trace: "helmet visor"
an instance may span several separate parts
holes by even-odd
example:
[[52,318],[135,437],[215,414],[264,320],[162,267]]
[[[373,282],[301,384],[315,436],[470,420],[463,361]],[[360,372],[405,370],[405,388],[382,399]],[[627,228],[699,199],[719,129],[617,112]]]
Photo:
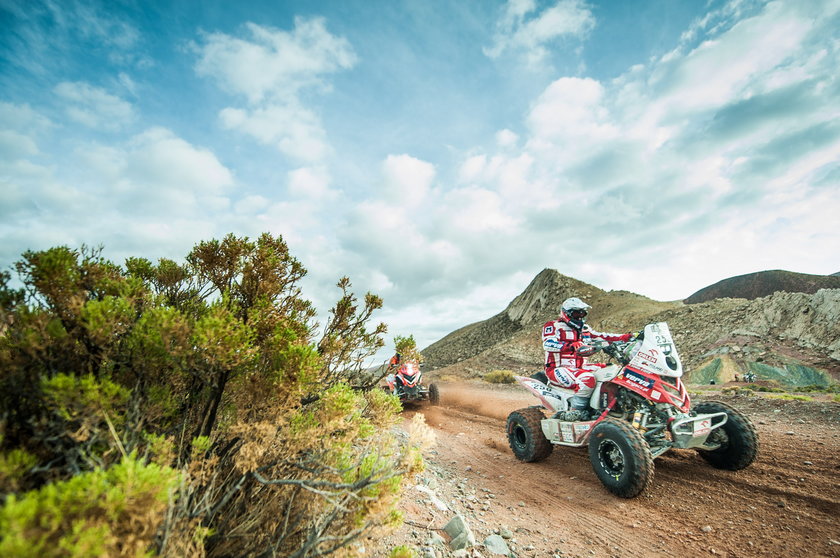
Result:
[[570,311],[569,312],[569,316],[573,319],[581,319],[587,316],[587,311],[584,309],[574,309]]

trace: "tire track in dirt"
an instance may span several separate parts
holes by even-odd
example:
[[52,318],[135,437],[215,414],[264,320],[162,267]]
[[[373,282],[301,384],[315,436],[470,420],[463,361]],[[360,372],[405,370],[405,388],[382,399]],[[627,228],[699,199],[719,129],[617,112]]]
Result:
[[[559,550],[566,556],[695,556],[699,555],[790,557],[813,556],[840,557],[840,534],[837,466],[833,458],[840,446],[832,435],[838,425],[798,424],[798,436],[788,435],[789,428],[771,418],[757,422],[761,448],[757,462],[738,473],[712,468],[693,450],[672,450],[656,460],[653,482],[643,494],[632,500],[617,499],[605,490],[592,470],[586,449],[556,446],[550,456],[540,463],[520,463],[509,450],[504,423],[509,412],[535,403],[527,393],[495,388],[442,384],[441,406],[407,409],[406,417],[421,411],[438,435],[432,466],[446,470],[462,486],[469,486],[475,494],[492,493],[495,499],[483,500],[483,505],[460,508],[473,526],[478,540],[504,525],[515,527],[520,549],[527,545],[528,551],[517,551],[517,556],[551,556]],[[462,495],[451,491],[445,496],[457,506]],[[447,482],[440,487],[443,492],[451,488]]]
[[[440,438],[438,446],[448,449],[440,453],[444,464],[465,464],[477,478],[475,482],[482,485],[507,502],[505,515],[524,519],[532,530],[542,531],[549,544],[586,553],[592,546],[610,549],[618,555],[655,555],[663,550],[664,540],[636,540],[629,544],[624,536],[615,531],[615,525],[632,528],[634,522],[629,522],[622,513],[616,513],[615,499],[604,490],[591,468],[585,448],[556,448],[546,460],[536,463],[520,463],[509,450],[505,430],[505,421],[507,413],[531,401],[511,399],[514,404],[509,410],[499,401],[484,400],[460,405],[458,409],[446,406],[422,409],[428,424],[438,430]],[[543,529],[547,517],[555,528]],[[471,409],[484,414],[475,414],[461,409]],[[622,502],[619,510],[628,506]],[[566,521],[574,516],[574,523]]]

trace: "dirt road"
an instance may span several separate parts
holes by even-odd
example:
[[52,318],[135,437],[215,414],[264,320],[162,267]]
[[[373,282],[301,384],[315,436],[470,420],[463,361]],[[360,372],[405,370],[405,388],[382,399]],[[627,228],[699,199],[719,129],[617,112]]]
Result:
[[[585,448],[556,447],[547,459],[538,463],[520,463],[509,450],[504,421],[511,411],[535,403],[521,388],[471,384],[441,384],[441,406],[405,409],[406,420],[421,412],[436,434],[436,443],[427,458],[429,466],[419,483],[424,489],[409,488],[402,504],[406,523],[392,535],[369,545],[368,554],[380,556],[399,544],[412,545],[422,557],[427,539],[458,511],[468,520],[478,544],[468,555],[492,556],[480,543],[491,533],[502,533],[516,557],[638,557],[657,556],[798,557],[840,557],[840,403],[767,400],[761,397],[729,396],[714,397],[738,407],[753,420],[760,438],[760,454],[754,465],[740,472],[714,470],[692,450],[672,450],[656,460],[654,479],[642,495],[629,501],[609,495],[594,475]],[[434,506],[428,489],[448,507],[446,511]],[[437,546],[437,557],[451,554]]]

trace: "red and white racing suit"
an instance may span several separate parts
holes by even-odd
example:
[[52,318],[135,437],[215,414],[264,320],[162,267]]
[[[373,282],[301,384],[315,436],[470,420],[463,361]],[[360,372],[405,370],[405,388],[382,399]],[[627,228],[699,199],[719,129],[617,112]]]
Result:
[[592,338],[599,338],[609,342],[630,340],[632,334],[624,334],[604,333],[595,331],[585,323],[580,330],[560,318],[544,324],[542,336],[545,353],[545,373],[550,382],[565,388],[574,389],[576,397],[588,399],[597,384],[593,371],[606,365],[602,364],[587,363],[587,359],[577,353],[577,349],[582,345],[588,344]]

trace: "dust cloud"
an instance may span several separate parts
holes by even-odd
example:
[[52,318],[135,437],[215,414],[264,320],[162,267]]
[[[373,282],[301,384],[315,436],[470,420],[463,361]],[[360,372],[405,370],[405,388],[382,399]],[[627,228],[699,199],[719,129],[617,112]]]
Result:
[[466,384],[446,383],[439,385],[441,396],[441,404],[456,409],[482,416],[504,420],[514,410],[539,403],[528,394],[524,389],[520,390],[514,389],[495,392],[482,387],[472,386]]

